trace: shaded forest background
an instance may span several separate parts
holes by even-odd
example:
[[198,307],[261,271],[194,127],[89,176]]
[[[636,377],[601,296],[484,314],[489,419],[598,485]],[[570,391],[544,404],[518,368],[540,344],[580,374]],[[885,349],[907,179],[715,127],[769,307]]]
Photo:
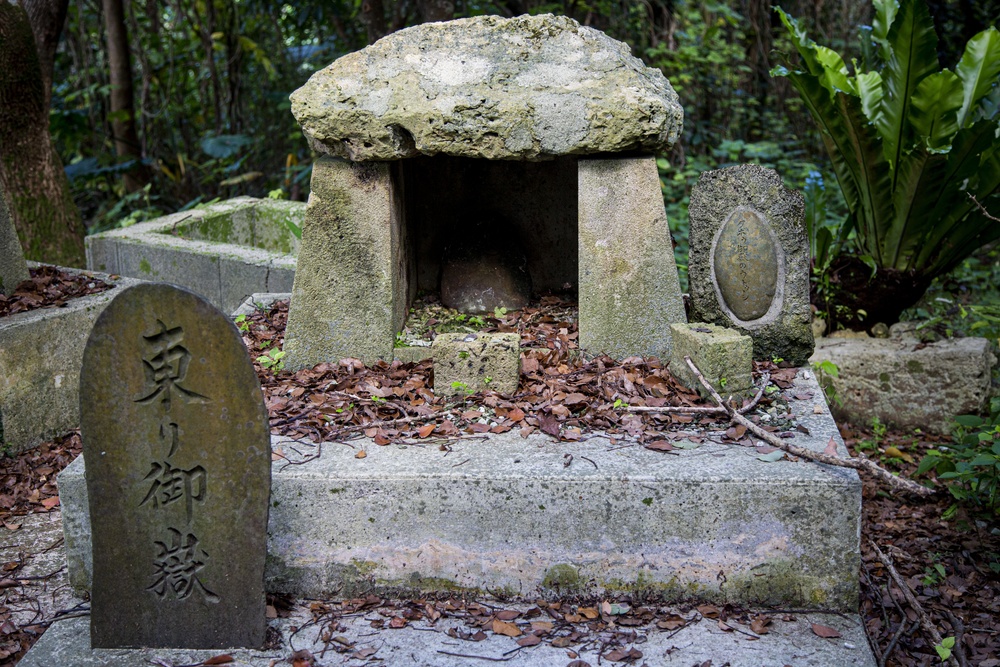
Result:
[[[424,21],[488,14],[563,13],[628,43],[637,57],[662,70],[680,95],[685,112],[684,138],[671,154],[659,159],[665,199],[680,258],[686,257],[687,196],[700,171],[739,162],[756,162],[777,168],[791,186],[805,189],[810,216],[834,220],[845,213],[816,129],[788,80],[769,76],[776,53],[793,51],[769,2],[754,0],[539,1],[363,0],[305,1],[286,4],[253,0],[21,0],[26,9],[48,8],[50,56],[40,47],[43,74],[52,67],[49,121],[53,144],[69,179],[73,199],[89,234],[219,199],[240,195],[306,199],[312,156],[290,111],[288,95],[318,69],[388,33]],[[784,0],[783,7],[805,23],[814,39],[850,57],[858,52],[858,27],[871,22],[869,0]],[[968,38],[1000,17],[1000,0],[931,0],[942,66],[955,65]]]

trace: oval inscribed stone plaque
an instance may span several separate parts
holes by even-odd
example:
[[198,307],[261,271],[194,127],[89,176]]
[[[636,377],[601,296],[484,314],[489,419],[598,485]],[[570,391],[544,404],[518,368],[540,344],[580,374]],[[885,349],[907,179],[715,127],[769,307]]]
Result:
[[770,308],[775,296],[779,275],[777,250],[766,223],[757,213],[744,209],[736,209],[723,224],[713,256],[713,266],[714,276],[725,305],[741,321],[752,321],[764,316]]
[[268,419],[259,383],[237,329],[228,318],[194,293],[171,285],[150,283],[131,287],[112,301],[97,319],[86,346],[81,374],[81,431],[92,528],[93,562],[91,637],[92,647],[226,648],[263,646],[266,620],[263,582],[271,461]]

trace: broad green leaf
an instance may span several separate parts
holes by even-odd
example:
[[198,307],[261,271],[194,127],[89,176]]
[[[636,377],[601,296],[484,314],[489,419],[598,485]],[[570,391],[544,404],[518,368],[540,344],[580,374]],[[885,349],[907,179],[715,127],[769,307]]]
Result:
[[856,85],[858,94],[861,100],[863,112],[870,122],[875,122],[880,111],[883,96],[882,79],[880,74],[874,70],[870,72],[859,73],[856,78]]
[[923,146],[903,155],[895,171],[896,185],[893,195],[894,217],[891,224],[884,231],[882,238],[884,267],[906,270],[916,255],[923,249],[920,240],[936,227],[938,220],[931,216],[933,204],[926,195],[934,190],[946,172],[947,156],[929,153]]
[[963,89],[962,80],[948,69],[929,75],[919,83],[912,99],[911,123],[918,136],[926,138],[926,146],[933,151],[947,152],[951,147],[951,139],[958,132],[960,125],[956,114],[963,103]]
[[910,124],[911,101],[918,84],[927,76],[938,70],[937,39],[929,12],[924,0],[901,0],[899,10],[889,29],[887,39],[891,54],[882,73],[884,92],[881,111],[876,122],[886,156],[893,168],[898,164],[902,153],[910,148],[911,129]]
[[857,94],[855,84],[848,76],[849,72],[841,56],[833,50],[823,46],[815,46],[815,59],[822,66],[823,70],[820,78],[824,85],[831,93],[842,92]]
[[818,75],[822,74],[823,66],[817,61],[815,53],[816,49],[816,44],[808,36],[804,28],[800,26],[796,19],[787,14],[781,7],[775,7],[775,9],[786,28],[809,73],[814,75]]
[[853,212],[858,208],[861,171],[855,159],[845,128],[845,122],[840,110],[830,97],[828,92],[819,81],[819,77],[801,72],[788,72],[787,76],[800,95],[813,118],[819,127],[821,136],[849,210]]
[[873,0],[875,13],[872,28],[872,40],[878,45],[880,56],[883,62],[888,62],[890,55],[888,36],[889,31],[899,9],[899,4],[898,0]]
[[964,99],[957,117],[959,127],[964,127],[972,111],[979,101],[991,91],[995,84],[1000,83],[1000,32],[993,26],[975,35],[967,44],[963,55],[955,70],[963,85]]
[[892,200],[889,195],[892,191],[892,173],[889,164],[880,148],[876,131],[867,122],[858,99],[839,92],[834,99],[843,121],[842,132],[846,132],[849,155],[856,166],[858,174],[857,190],[858,194],[857,222],[858,226],[858,244],[862,254],[872,255],[880,266],[883,252],[879,242],[893,218]]

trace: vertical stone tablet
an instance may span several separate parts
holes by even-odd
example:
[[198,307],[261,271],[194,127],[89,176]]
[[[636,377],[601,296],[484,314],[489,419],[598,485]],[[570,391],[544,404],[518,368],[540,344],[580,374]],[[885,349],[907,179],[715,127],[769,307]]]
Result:
[[803,201],[800,194],[785,188],[779,175],[773,170],[756,165],[742,165],[719,170],[704,172],[692,191],[689,209],[690,229],[689,271],[692,318],[735,329],[752,338],[754,359],[778,357],[795,364],[804,364],[812,353],[814,344],[810,323],[811,314],[809,289],[810,253],[803,215]]
[[150,283],[128,288],[99,316],[86,346],[81,374],[81,425],[93,537],[92,646],[96,648],[127,647],[226,648],[263,646],[266,620],[263,578],[270,479],[270,441],[267,415],[260,386],[237,329],[223,314],[194,293],[171,285]]
[[0,293],[6,296],[11,295],[19,282],[29,279],[29,274],[20,243],[2,191],[0,191]]

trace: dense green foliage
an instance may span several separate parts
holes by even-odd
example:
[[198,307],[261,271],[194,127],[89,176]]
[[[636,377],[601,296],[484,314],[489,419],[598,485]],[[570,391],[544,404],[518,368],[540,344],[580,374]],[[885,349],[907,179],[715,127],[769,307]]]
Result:
[[948,271],[984,244],[1000,237],[1000,226],[993,224],[975,200],[988,210],[1000,211],[1000,140],[997,136],[1000,101],[1000,32],[991,27],[971,38],[954,70],[939,70],[936,32],[925,0],[875,0],[873,26],[861,28],[861,58],[848,67],[841,55],[812,41],[798,22],[781,9],[777,10],[801,58],[798,68],[778,67],[772,73],[788,78],[804,100],[819,129],[850,214],[837,229],[810,230],[818,269],[824,270],[851,231],[857,254],[873,268],[911,274],[918,285]]
[[994,397],[991,404],[990,415],[986,418],[973,415],[964,415],[956,418],[956,430],[953,445],[929,451],[918,467],[917,475],[934,471],[938,479],[944,481],[952,495],[957,500],[982,510],[1000,515],[1000,397]]
[[[308,192],[311,155],[289,109],[288,95],[318,69],[367,43],[375,23],[388,32],[420,21],[416,0],[304,2],[278,5],[257,0],[123,0],[136,89],[135,114],[142,158],[153,178],[145,188],[128,194],[121,177],[133,164],[115,156],[111,134],[107,47],[100,2],[72,3],[57,60],[51,117],[53,135],[73,184],[75,198],[92,232],[210,201],[243,194],[304,199]],[[790,186],[804,189],[811,232],[817,244],[827,243],[848,213],[820,138],[806,108],[787,78],[771,78],[771,51],[791,51],[795,46],[766,4],[748,0],[651,0],[641,3],[613,0],[543,2],[536,0],[457,1],[454,16],[555,12],[568,15],[630,44],[635,54],[664,72],[679,93],[686,114],[684,137],[672,153],[657,160],[683,280],[686,284],[687,204],[690,190],[701,172],[742,162],[755,162],[776,168]],[[850,54],[857,25],[871,21],[868,0],[851,0],[836,4],[791,0],[785,5],[834,48]],[[961,41],[958,37],[998,13],[999,0],[978,3],[977,16],[956,15],[946,0],[931,2],[945,29],[941,42],[945,52]],[[381,17],[368,15],[372,7],[382,7]]]

